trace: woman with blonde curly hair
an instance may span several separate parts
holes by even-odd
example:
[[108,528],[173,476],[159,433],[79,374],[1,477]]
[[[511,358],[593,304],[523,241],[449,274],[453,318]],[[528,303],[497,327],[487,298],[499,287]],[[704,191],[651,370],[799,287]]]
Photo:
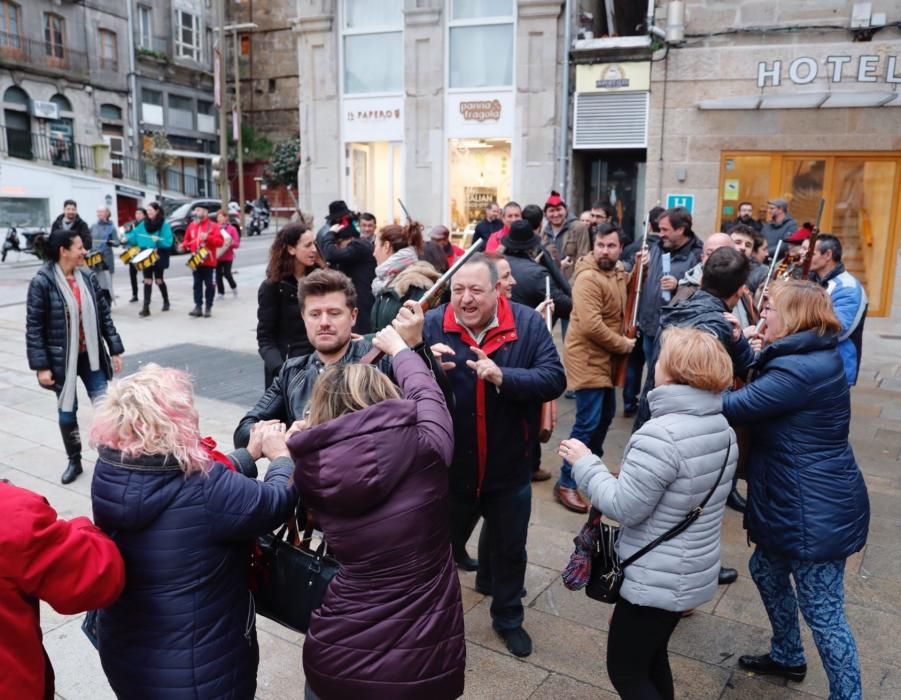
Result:
[[[256,424],[248,446],[227,457],[213,451],[215,443],[201,437],[190,377],[181,371],[148,364],[132,375],[111,383],[96,411],[90,436],[99,453],[92,485],[94,522],[115,540],[125,560],[126,586],[120,599],[98,615],[99,650],[103,668],[117,697],[130,699],[223,698],[250,700],[255,694],[258,657],[253,599],[248,586],[251,541],[285,521],[297,501],[289,480],[293,466],[286,449],[284,426],[273,422]],[[262,454],[272,460],[264,482],[257,482],[255,462]]]

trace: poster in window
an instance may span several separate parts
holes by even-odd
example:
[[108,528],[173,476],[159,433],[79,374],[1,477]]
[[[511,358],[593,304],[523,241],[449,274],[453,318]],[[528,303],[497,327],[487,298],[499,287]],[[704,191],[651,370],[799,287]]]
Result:
[[484,216],[484,210],[493,202],[497,199],[497,187],[465,187],[464,191],[466,207],[466,217],[469,222],[473,222],[481,220]]

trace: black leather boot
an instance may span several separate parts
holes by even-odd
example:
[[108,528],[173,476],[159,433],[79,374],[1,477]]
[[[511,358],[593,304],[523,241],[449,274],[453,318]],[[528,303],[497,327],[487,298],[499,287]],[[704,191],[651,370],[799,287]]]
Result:
[[159,290],[162,296],[163,302],[162,311],[170,311],[170,305],[167,287],[166,283],[159,283]]
[[77,423],[73,426],[60,426],[61,433],[68,460],[68,464],[61,478],[62,484],[68,484],[74,481],[83,471],[81,461],[81,443],[79,429]]
[[152,290],[152,285],[145,283],[143,291],[143,306],[140,312],[139,311],[139,316],[146,317],[150,315],[150,305]]
[[465,571],[476,571],[479,565],[478,560],[469,556],[464,546],[453,546],[453,558],[458,568]]
[[807,667],[805,663],[797,666],[785,666],[774,661],[769,654],[759,655],[760,656],[748,655],[741,656],[739,660],[739,664],[742,668],[760,675],[775,675],[780,676],[790,681],[799,683],[803,681],[806,675]]

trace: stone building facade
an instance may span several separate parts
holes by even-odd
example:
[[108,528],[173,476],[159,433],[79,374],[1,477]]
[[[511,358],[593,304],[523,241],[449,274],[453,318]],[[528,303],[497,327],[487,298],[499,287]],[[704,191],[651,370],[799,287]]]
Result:
[[562,3],[534,0],[482,3],[463,0],[391,0],[378,4],[352,0],[301,0],[296,24],[302,157],[298,190],[301,208],[321,221],[330,200],[344,198],[352,208],[373,211],[380,223],[404,219],[396,199],[402,198],[413,217],[428,224],[444,223],[459,232],[470,230],[488,201],[516,199],[522,202],[543,202],[554,185],[561,95]]
[[[624,47],[622,41],[597,40],[575,43],[576,70],[574,153],[574,182],[590,194],[590,174],[584,163],[594,158],[608,164],[634,159],[635,222],[653,205],[687,204],[692,208],[696,230],[704,237],[736,217],[739,203],[751,202],[758,217],[766,217],[767,199],[785,198],[797,223],[814,220],[820,200],[825,200],[822,230],[836,233],[844,241],[847,267],[862,279],[868,291],[871,315],[888,315],[899,310],[898,247],[901,240],[901,34],[901,6],[891,0],[873,0],[860,18],[860,3],[825,0],[805,2],[687,0],[685,7],[685,41],[667,48],[646,38],[642,47]],[[620,148],[602,133],[589,131],[591,114],[579,107],[602,100],[590,93],[604,89],[626,106],[625,94],[631,94],[633,108],[643,107],[644,131],[637,149]],[[655,25],[665,27],[668,2],[657,6]],[[604,144],[595,152],[578,145],[592,145],[588,136]],[[609,195],[613,176],[597,196]]]

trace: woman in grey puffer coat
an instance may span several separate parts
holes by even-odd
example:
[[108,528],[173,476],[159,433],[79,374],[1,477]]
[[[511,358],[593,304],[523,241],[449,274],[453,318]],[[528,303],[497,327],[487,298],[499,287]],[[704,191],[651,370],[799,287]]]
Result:
[[735,436],[722,414],[722,393],[732,382],[732,362],[716,337],[696,329],[674,327],[665,330],[655,376],[656,388],[648,395],[652,418],[633,434],[625,449],[618,479],[611,475],[601,460],[575,439],[561,442],[560,455],[573,465],[573,475],[581,491],[589,497],[594,507],[622,525],[616,553],[624,560],[680,522],[717,485],[701,516],[682,533],[659,545],[625,569],[620,601],[616,604],[609,631],[607,665],[612,684],[623,698],[674,698],[674,692],[666,646],[683,612],[714,598],[720,565],[720,532],[726,498],[730,490],[738,455]]

